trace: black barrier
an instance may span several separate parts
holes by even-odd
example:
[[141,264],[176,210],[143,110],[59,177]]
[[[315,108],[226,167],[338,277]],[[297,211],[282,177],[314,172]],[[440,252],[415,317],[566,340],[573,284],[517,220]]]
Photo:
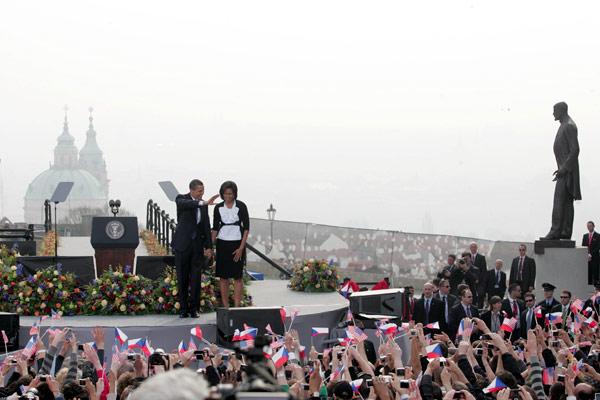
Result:
[[[56,258],[56,264],[60,263],[62,266],[62,271],[73,273],[82,284],[87,284],[95,279],[94,261],[92,256],[72,257],[60,256]],[[39,270],[55,265],[55,257],[49,257],[42,256],[38,257],[17,257],[17,261],[24,265],[25,270],[28,274],[32,274]]]
[[15,351],[19,349],[19,336],[20,322],[18,314],[10,313],[0,312],[0,329],[6,333],[8,339],[8,343],[6,345],[6,349],[2,349],[9,351]]
[[136,267],[135,272],[137,275],[141,275],[145,277],[153,280],[157,279],[162,275],[164,271],[167,266],[175,266],[175,256],[137,256],[136,259]]
[[20,255],[35,256],[36,254],[36,241],[30,241],[16,240],[12,241],[8,240],[0,240],[0,246],[5,246],[9,249],[13,249],[17,251]]

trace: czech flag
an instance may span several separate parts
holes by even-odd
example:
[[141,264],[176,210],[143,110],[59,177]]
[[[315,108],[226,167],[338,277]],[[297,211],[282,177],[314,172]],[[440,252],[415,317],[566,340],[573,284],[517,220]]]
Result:
[[145,341],[144,342],[141,348],[141,349],[147,357],[151,355],[154,351],[154,350],[150,345],[149,340],[148,342],[147,338],[143,340]]
[[398,327],[396,324],[392,323],[387,323],[379,326],[379,329],[383,334],[388,335],[393,335],[397,333]]
[[583,322],[588,325],[589,328],[594,328],[598,326],[597,321],[592,317],[590,317]]
[[494,393],[506,388],[507,388],[507,386],[500,378],[496,377],[487,387],[483,389],[484,394],[485,393]]
[[253,340],[256,338],[257,334],[257,328],[254,328],[248,327],[248,329],[246,329],[239,334],[239,340]]
[[287,362],[289,358],[289,354],[287,350],[284,345],[275,355],[272,356],[272,360],[277,368],[281,367]]
[[115,329],[115,339],[119,344],[120,347],[124,345],[128,340],[128,336],[121,330],[117,327]]
[[320,335],[329,334],[329,328],[325,327],[312,327],[311,335],[312,337]]
[[561,323],[562,321],[562,312],[556,312],[547,314],[546,315],[548,322],[553,323],[551,324]]
[[435,344],[426,347],[427,358],[438,358],[443,356],[442,349],[440,345],[439,344]]
[[345,367],[343,366],[345,365],[339,365],[337,369],[333,372],[331,376],[331,380],[334,380],[338,378],[342,373]]
[[509,333],[512,333],[515,328],[517,323],[517,319],[514,317],[510,318],[504,318],[504,319],[500,328],[502,330]]
[[351,386],[354,393],[358,393],[360,388],[363,383],[363,379],[358,379],[351,382]]
[[432,323],[425,325],[425,328],[434,329],[440,330],[440,327],[439,322],[436,322]]
[[588,307],[584,310],[581,312],[585,315],[584,316],[588,317],[593,313],[593,309],[590,305],[590,307]]
[[352,287],[351,289],[349,281],[346,285],[341,288],[341,294],[346,298],[348,298],[350,294],[354,293],[353,292]]
[[186,344],[181,340],[178,346],[178,352],[181,354],[186,352],[188,348]]
[[128,340],[128,345],[126,346],[130,349],[134,349],[137,348],[142,349],[142,347],[146,345],[146,339],[144,338],[138,338],[134,339]]
[[457,336],[464,336],[465,331],[464,324],[464,320],[461,320],[458,327]]
[[554,370],[553,366],[548,368],[544,368],[543,371],[542,376],[542,380],[544,385],[550,385],[554,384]]
[[190,330],[191,335],[192,335],[200,339],[201,341],[203,338],[203,333],[199,325],[198,325]]

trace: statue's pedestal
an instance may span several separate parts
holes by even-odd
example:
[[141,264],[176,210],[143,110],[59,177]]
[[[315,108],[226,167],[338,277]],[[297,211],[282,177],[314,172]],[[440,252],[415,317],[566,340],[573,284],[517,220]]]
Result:
[[556,286],[555,297],[558,299],[560,291],[564,289],[568,290],[572,292],[573,297],[578,297],[583,300],[587,299],[593,290],[592,286],[587,284],[588,272],[588,264],[587,262],[588,252],[587,248],[582,247],[576,248],[554,247],[545,247],[543,254],[534,254],[534,258],[536,263],[536,287],[535,294],[538,301],[543,298],[543,294],[542,283],[547,282]]

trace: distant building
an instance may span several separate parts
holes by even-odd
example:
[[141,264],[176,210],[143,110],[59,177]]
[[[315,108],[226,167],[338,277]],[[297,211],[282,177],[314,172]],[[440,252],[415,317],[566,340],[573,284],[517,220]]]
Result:
[[54,150],[54,163],[46,170],[38,175],[29,185],[24,200],[25,222],[40,224],[44,222],[44,214],[43,207],[45,199],[50,199],[58,183],[64,181],[75,182],[66,203],[60,205],[59,220],[72,214],[78,210],[106,210],[107,206],[109,187],[105,160],[96,140],[96,134],[93,124],[92,110],[90,107],[89,125],[84,146],[79,152],[74,143],[75,139],[69,131],[66,108],[62,135],[58,137],[56,146]]

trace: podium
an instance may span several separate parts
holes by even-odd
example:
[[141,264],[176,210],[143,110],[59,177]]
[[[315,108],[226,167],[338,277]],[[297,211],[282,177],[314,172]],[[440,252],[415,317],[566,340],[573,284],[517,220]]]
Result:
[[92,221],[91,246],[95,249],[95,255],[97,276],[102,274],[110,265],[114,268],[118,266],[124,267],[128,265],[133,269],[135,257],[135,250],[139,244],[139,238],[137,217],[94,217]]

